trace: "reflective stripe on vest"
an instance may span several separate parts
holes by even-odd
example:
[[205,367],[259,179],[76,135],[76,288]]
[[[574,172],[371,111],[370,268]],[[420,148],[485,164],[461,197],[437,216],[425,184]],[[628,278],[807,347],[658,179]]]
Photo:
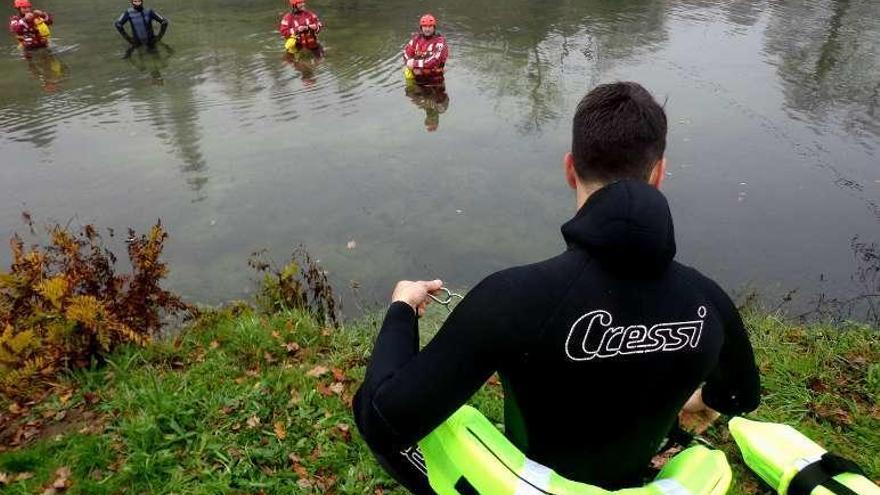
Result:
[[666,479],[657,480],[652,484],[661,490],[666,495],[691,495],[690,491],[680,483],[673,479],[668,478]]
[[527,458],[519,476],[520,480],[516,488],[514,495],[544,495],[549,489],[550,477],[553,471],[549,468]]

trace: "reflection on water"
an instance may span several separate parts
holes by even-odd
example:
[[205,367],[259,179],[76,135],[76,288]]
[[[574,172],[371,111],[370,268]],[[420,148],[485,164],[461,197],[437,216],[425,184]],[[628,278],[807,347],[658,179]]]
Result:
[[[98,224],[125,228],[162,217],[171,229],[172,284],[191,298],[213,301],[240,296],[247,285],[246,254],[263,246],[281,252],[303,241],[323,260],[340,287],[355,279],[367,299],[381,299],[391,279],[432,272],[464,288],[492,270],[550,255],[559,250],[558,227],[570,213],[568,192],[559,176],[559,160],[568,145],[570,116],[579,97],[597,83],[615,79],[639,79],[667,103],[671,126],[669,195],[677,218],[683,261],[698,265],[733,289],[748,283],[799,289],[807,298],[813,289],[845,297],[860,289],[849,277],[857,268],[848,242],[856,233],[866,242],[878,242],[880,175],[876,167],[880,138],[880,3],[868,0],[779,1],[633,0],[512,0],[505,2],[450,0],[437,5],[420,2],[311,2],[328,28],[322,32],[323,53],[286,56],[276,28],[284,2],[215,3],[202,0],[157,5],[172,22],[163,47],[127,53],[110,25],[116,14],[85,0],[47,1],[56,18],[54,51],[24,60],[9,39],[0,48],[0,236],[14,229],[22,205],[41,217],[68,218],[74,214]],[[401,77],[400,50],[425,10],[432,10],[452,48],[447,68],[447,92],[412,94]],[[411,159],[414,147],[422,153],[417,164]]]
[[413,84],[407,84],[405,92],[407,96],[415,106],[425,111],[424,127],[429,132],[434,132],[439,128],[440,120],[440,115],[448,111],[450,99],[446,91],[445,86],[420,86]]
[[68,67],[64,64],[63,60],[49,49],[42,49],[38,50],[25,52],[24,58],[28,64],[28,68],[33,79],[37,81],[46,93],[53,93],[59,90],[62,83],[68,76]]
[[829,0],[818,3],[817,8],[804,9],[801,3],[792,1],[774,3],[766,40],[766,50],[772,56],[782,82],[787,106],[795,113],[795,117],[805,121],[818,132],[842,132],[876,152],[880,138],[880,31],[880,2],[869,0]]
[[161,71],[168,67],[169,62],[174,53],[174,49],[162,42],[160,42],[154,46],[148,47],[141,45],[136,46],[132,45],[127,49],[123,58],[141,72],[149,74],[152,79],[153,84],[161,86],[164,82]]
[[300,49],[292,52],[288,51],[284,54],[284,59],[299,72],[303,85],[307,87],[314,85],[316,81],[315,70],[320,63],[324,60],[324,48],[320,44],[314,49]]

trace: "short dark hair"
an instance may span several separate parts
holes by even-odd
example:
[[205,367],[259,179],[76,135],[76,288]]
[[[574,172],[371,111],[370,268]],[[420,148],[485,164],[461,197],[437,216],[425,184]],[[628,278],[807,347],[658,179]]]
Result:
[[645,88],[634,82],[617,82],[598,86],[584,96],[578,105],[573,121],[573,132],[572,149],[577,174],[581,180],[589,182],[597,181],[605,183],[626,178],[648,179],[653,167],[664,155],[666,143],[667,123],[665,111]]

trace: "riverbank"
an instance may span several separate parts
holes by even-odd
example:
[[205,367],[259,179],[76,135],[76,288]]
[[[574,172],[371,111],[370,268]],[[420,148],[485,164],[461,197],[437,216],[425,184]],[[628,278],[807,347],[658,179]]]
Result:
[[[36,404],[0,403],[0,492],[14,494],[47,493],[235,493],[403,493],[377,466],[357,433],[349,411],[352,396],[361,380],[379,322],[376,316],[362,318],[338,330],[322,327],[304,313],[283,312],[263,317],[243,304],[206,314],[186,328],[176,338],[155,342],[144,348],[128,347],[113,352],[105,366],[68,376]],[[763,377],[764,401],[752,417],[793,424],[826,447],[857,461],[873,480],[880,479],[880,339],[879,331],[858,325],[794,325],[768,313],[748,312],[746,317]],[[744,466],[725,428],[719,421],[705,436],[726,453],[735,471],[733,494],[769,493]],[[501,386],[491,379],[472,402],[496,423],[502,422]],[[422,326],[425,334],[435,331],[445,312],[436,307]]]

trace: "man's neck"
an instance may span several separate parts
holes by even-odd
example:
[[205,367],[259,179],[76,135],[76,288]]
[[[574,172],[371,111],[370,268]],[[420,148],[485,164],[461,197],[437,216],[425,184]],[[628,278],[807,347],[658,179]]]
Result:
[[583,183],[578,181],[576,189],[576,210],[579,211],[593,193],[604,187],[606,184],[598,182]]

